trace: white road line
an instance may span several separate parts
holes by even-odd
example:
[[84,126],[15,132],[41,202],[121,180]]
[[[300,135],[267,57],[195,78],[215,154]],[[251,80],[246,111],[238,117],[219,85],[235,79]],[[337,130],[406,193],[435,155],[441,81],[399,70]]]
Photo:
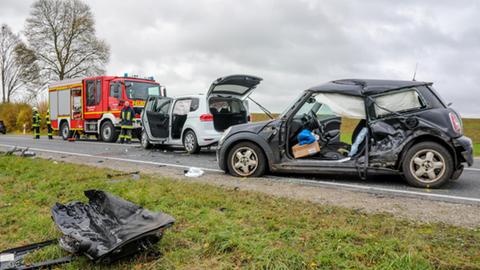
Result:
[[480,171],[480,168],[464,168],[464,170],[473,171]]
[[[132,147],[140,146],[141,145],[137,142],[132,142],[132,144],[123,144],[107,142],[98,142],[90,140],[91,141],[81,140],[77,140],[72,143],[89,144],[94,144],[106,146],[112,145],[113,146]],[[10,139],[19,139],[19,138],[32,141],[34,142],[34,143],[38,141],[35,141],[29,137],[23,136],[6,136],[3,138]],[[37,142],[65,142],[67,141],[54,139],[54,140],[41,139]]]
[[[280,180],[285,182],[296,183],[305,183],[346,188],[369,191],[374,191],[421,196],[435,198],[457,200],[480,203],[480,198],[467,197],[432,193],[412,191],[366,186],[354,184],[331,182],[319,180],[307,180],[303,179],[274,176],[267,177],[267,178]],[[162,163],[149,161],[145,161],[122,158],[109,157],[78,153],[52,150],[37,148],[28,148],[35,151],[36,151],[69,155],[111,160],[144,164],[165,166],[181,168],[189,168],[193,166],[189,166],[167,163]],[[222,170],[206,168],[199,168],[205,171],[216,172],[223,172]],[[0,146],[9,147],[14,147],[14,145],[0,144]]]
[[[162,166],[166,166],[180,168],[190,168],[196,166],[190,166],[175,164],[167,163],[163,163],[150,161],[146,161],[130,159],[123,158],[109,157],[104,156],[87,154],[71,152],[52,150],[39,148],[29,147],[30,150],[42,152],[61,154],[68,155],[86,157],[119,161],[136,163],[153,165]],[[216,172],[224,172],[221,170],[208,168],[196,167],[205,171]],[[9,147],[14,147],[14,145],[0,144],[0,146]]]
[[475,202],[480,202],[480,198],[467,197],[441,194],[433,193],[422,192],[403,190],[392,189],[376,187],[358,185],[354,184],[341,183],[324,181],[318,180],[308,180],[304,179],[281,177],[276,176],[268,178],[276,178],[281,180],[285,182],[295,183],[299,183],[299,182],[318,185],[322,185],[339,187],[343,187],[353,189],[363,190],[370,191],[379,191],[384,192],[405,194],[412,195],[424,196],[428,197],[458,200],[468,201]]

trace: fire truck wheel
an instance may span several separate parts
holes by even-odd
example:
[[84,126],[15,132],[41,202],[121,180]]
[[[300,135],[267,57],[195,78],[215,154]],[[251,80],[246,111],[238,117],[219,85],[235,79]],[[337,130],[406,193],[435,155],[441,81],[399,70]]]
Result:
[[105,142],[116,142],[118,138],[118,131],[117,133],[114,126],[110,121],[106,121],[101,125],[100,134],[101,140]]
[[68,121],[67,123],[66,121],[61,124],[61,135],[63,139],[64,140],[68,140],[68,138],[72,136],[72,133],[69,128]]

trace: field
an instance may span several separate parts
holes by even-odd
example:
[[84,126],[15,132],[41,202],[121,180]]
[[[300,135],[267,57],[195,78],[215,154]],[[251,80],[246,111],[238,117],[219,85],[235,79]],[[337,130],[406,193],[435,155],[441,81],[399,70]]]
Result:
[[[467,119],[462,119],[464,127],[464,134],[472,139],[474,146],[474,150],[475,156],[480,156],[480,119],[471,119],[465,118]],[[358,122],[358,120],[343,118],[342,121],[341,133],[342,135],[342,141],[350,143],[351,139],[351,135]],[[269,119],[265,114],[259,113],[252,113],[252,121],[260,121]],[[276,113],[275,116],[279,116]]]
[[[174,216],[177,221],[173,227],[167,230],[164,238],[156,247],[163,255],[156,259],[139,256],[110,265],[98,266],[97,269],[330,269],[480,269],[480,230],[454,227],[442,224],[424,224],[396,219],[386,214],[366,214],[353,210],[273,197],[258,193],[241,191],[145,175],[139,180],[133,180],[129,177],[119,177],[114,183],[106,176],[113,171],[84,166],[53,162],[48,160],[0,156],[0,250],[39,241],[60,237],[50,217],[50,207],[56,202],[66,203],[75,200],[86,200],[82,193],[86,189],[101,189],[115,194],[152,210],[161,210]],[[28,260],[40,260],[67,255],[55,246],[31,256]],[[92,263],[82,257],[73,264],[62,266],[67,269],[92,269]]]

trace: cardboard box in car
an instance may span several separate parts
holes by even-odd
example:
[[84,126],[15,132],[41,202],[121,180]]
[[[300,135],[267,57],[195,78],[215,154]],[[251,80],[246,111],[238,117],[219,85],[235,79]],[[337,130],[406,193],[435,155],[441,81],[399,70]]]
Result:
[[320,147],[317,141],[314,142],[310,144],[301,145],[297,144],[292,147],[292,151],[295,158],[300,158],[313,155],[319,152],[320,152]]

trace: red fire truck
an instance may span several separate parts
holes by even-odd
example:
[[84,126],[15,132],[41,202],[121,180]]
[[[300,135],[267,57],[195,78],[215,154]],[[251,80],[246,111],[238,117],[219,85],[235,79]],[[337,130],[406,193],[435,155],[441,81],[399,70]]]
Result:
[[165,88],[151,78],[126,77],[108,76],[103,76],[64,80],[49,85],[49,101],[50,115],[52,122],[52,128],[60,133],[65,140],[73,136],[77,136],[81,134],[91,134],[96,135],[99,140],[110,142],[115,142],[119,135],[120,127],[119,122],[120,113],[125,101],[129,101],[136,113],[134,121],[134,134],[140,134],[141,128],[141,123],[140,116],[146,100],[148,96],[166,96]]

